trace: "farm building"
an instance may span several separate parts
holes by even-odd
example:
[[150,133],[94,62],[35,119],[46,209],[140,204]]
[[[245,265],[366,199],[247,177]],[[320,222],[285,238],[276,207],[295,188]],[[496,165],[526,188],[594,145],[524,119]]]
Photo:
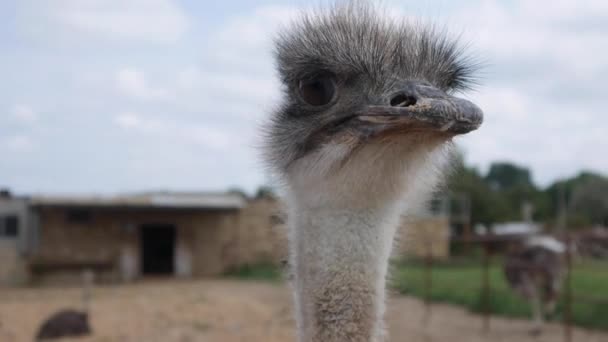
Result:
[[[0,197],[0,261],[3,266],[0,270],[0,284],[6,285],[63,283],[78,281],[83,270],[94,270],[97,281],[106,283],[127,282],[149,276],[200,277],[217,275],[237,266],[262,262],[278,262],[286,258],[286,236],[277,201],[269,196],[250,200],[237,193],[182,193],[164,192],[110,197],[90,196],[67,197],[47,196],[16,197],[5,194]],[[396,253],[401,254],[409,251],[418,255],[427,253],[424,247],[429,239],[433,240],[433,255],[444,256],[448,253],[448,220],[440,216],[429,216],[411,224],[404,235],[408,244],[399,244]]]

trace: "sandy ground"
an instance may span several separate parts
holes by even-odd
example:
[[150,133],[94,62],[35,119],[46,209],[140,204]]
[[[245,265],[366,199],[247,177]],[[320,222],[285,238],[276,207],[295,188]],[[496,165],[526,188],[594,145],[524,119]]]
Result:
[[[204,280],[200,281],[149,281],[132,285],[105,287],[94,288],[91,314],[94,335],[77,341],[161,341],[165,342],[180,341],[294,341],[294,334],[289,291],[284,285],[226,280]],[[432,305],[432,317],[428,324],[424,323],[424,306],[420,300],[399,296],[392,296],[387,316],[391,341],[453,342],[500,341],[536,342],[563,341],[563,328],[559,325],[549,325],[541,337],[532,337],[527,334],[531,324],[527,321],[492,318],[490,331],[487,335],[481,332],[482,321],[479,317],[453,306],[436,304]],[[78,288],[66,289],[0,289],[0,341],[31,341],[39,324],[53,312],[60,309],[79,306],[81,293]],[[608,334],[575,329],[573,341],[598,342],[608,342]]]

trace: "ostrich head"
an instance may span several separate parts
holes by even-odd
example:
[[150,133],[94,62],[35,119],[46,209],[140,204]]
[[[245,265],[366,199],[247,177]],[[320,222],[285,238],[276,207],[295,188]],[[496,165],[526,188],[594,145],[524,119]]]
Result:
[[301,341],[380,341],[383,335],[382,321],[385,279],[391,247],[399,217],[404,210],[417,207],[433,189],[447,156],[452,137],[469,132],[479,127],[482,121],[482,111],[469,101],[455,97],[454,93],[468,88],[471,83],[474,66],[462,53],[458,44],[432,28],[384,19],[370,6],[354,2],[335,7],[326,12],[305,15],[277,38],[275,51],[278,70],[284,89],[282,102],[273,115],[270,127],[266,129],[266,159],[284,187],[287,202],[290,249],[299,337]]
[[317,197],[329,192],[342,197],[331,199],[346,201],[353,205],[353,200],[364,199],[367,207],[371,200],[391,198],[407,190],[407,179],[424,183],[426,188],[433,183],[438,164],[445,158],[445,147],[452,137],[476,129],[482,122],[482,111],[469,101],[454,97],[453,93],[469,88],[475,66],[463,53],[459,45],[431,27],[384,20],[367,5],[352,4],[334,8],[328,12],[305,15],[277,38],[275,54],[279,73],[284,89],[283,102],[274,115],[271,127],[267,131],[266,147],[267,159],[289,189],[315,190]]

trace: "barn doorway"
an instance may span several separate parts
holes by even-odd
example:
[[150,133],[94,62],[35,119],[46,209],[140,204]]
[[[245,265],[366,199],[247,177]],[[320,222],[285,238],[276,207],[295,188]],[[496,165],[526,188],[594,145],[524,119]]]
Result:
[[176,229],[174,225],[168,224],[146,224],[141,226],[140,230],[141,240],[141,251],[142,271],[143,275],[170,275],[174,274],[176,234]]

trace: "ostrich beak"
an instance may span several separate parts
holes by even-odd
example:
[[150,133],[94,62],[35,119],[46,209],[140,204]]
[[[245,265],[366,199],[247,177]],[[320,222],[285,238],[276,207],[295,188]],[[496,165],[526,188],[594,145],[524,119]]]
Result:
[[390,106],[372,105],[366,107],[355,116],[366,127],[367,134],[377,135],[386,132],[405,131],[415,131],[444,133],[450,135],[465,134],[476,129],[483,123],[483,111],[470,101],[454,97],[432,86],[416,82],[408,82],[405,87],[391,96],[389,102]]

